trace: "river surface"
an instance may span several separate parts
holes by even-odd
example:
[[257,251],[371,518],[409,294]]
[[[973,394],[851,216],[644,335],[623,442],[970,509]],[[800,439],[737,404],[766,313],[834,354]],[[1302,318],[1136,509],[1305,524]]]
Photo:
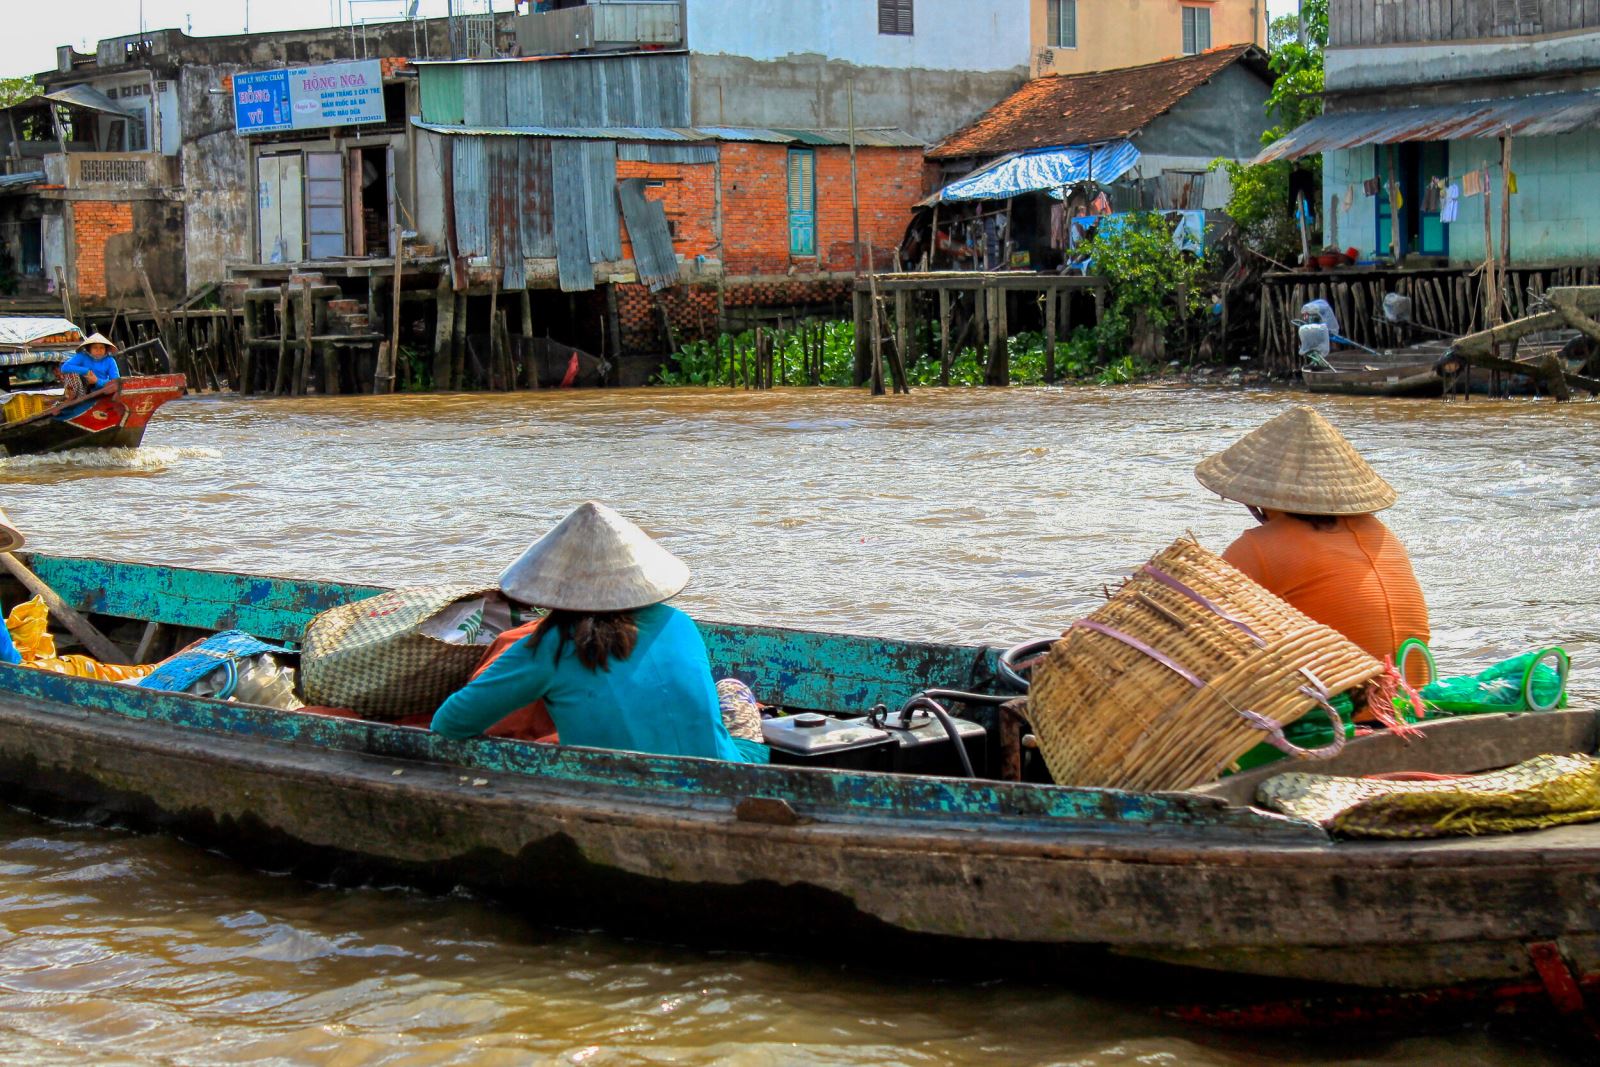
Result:
[[[111,455],[0,460],[0,502],[40,551],[388,584],[492,577],[573,504],[591,497],[616,505],[691,563],[696,579],[678,603],[702,617],[935,639],[1000,642],[1056,632],[1093,607],[1101,589],[1188,530],[1219,551],[1249,520],[1242,508],[1212,499],[1192,478],[1193,464],[1296,401],[1292,395],[1144,387],[1113,390],[926,391],[877,401],[855,393],[654,391],[253,401],[201,396],[169,406],[154,423],[147,448]],[[1251,1041],[1187,1028],[1126,997],[1096,997],[1092,984],[969,983],[748,955],[714,954],[531,926],[463,897],[437,898],[384,889],[336,891],[257,872],[173,841],[59,824],[0,808],[0,1060],[109,1063],[1068,1064],[1544,1064],[1557,1054],[1475,1028],[1369,1041]],[[1409,547],[1430,600],[1441,667],[1462,674],[1529,647],[1560,642],[1574,655],[1576,689],[1590,689],[1600,641],[1600,404],[1321,400],[1321,407],[1399,489],[1400,503],[1385,516]]]

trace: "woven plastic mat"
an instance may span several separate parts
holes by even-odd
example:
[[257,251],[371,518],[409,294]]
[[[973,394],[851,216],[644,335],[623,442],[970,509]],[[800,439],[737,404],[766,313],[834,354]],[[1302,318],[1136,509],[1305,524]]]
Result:
[[1333,833],[1354,837],[1404,839],[1504,833],[1600,820],[1600,759],[1580,755],[1542,755],[1503,770],[1449,780],[1417,782],[1370,780],[1292,771],[1269,779],[1257,789],[1257,802],[1265,808],[1320,824]]

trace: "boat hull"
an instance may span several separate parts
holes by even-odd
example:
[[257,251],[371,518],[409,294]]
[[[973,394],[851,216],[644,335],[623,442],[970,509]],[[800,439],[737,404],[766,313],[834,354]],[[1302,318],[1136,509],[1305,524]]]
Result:
[[[1337,844],[1315,826],[1198,794],[1152,794],[725,763],[492,740],[452,742],[416,729],[262,709],[0,665],[0,795],[28,806],[175,832],[271,869],[385,879],[438,889],[461,885],[514,902],[537,918],[681,939],[699,928],[748,931],[751,946],[806,945],[818,952],[874,934],[1000,948],[1092,951],[1229,974],[1374,991],[1545,986],[1550,951],[1577,983],[1600,975],[1600,825],[1482,839]],[[262,636],[285,640],[312,610],[371,589],[35,557],[35,567],[83,611],[218,628],[247,619]],[[712,655],[794,706],[827,707],[843,695],[887,696],[919,674],[950,686],[988,671],[993,650],[862,642],[866,639],[703,624]]]
[[163,405],[186,394],[186,377],[174,374],[120,379],[88,395],[77,403],[46,411],[27,419],[0,425],[0,449],[11,456],[50,453],[82,448],[136,447],[140,445],[151,417]]

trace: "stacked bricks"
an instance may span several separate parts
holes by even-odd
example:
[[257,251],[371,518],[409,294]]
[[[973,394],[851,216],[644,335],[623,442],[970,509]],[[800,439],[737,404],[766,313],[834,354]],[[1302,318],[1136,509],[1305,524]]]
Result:
[[[618,313],[624,351],[632,353],[663,352],[665,348],[657,299],[665,307],[679,343],[712,338],[717,334],[717,289],[713,286],[679,286],[652,296],[643,284],[620,284],[616,286]],[[724,306],[729,309],[750,308],[804,308],[833,303],[848,303],[851,283],[838,280],[789,280],[776,277],[770,281],[729,286],[724,292]]]
[[130,202],[96,201],[77,201],[72,204],[72,218],[77,295],[80,299],[103,298],[109,295],[106,258],[107,243],[114,236],[133,233],[133,208]]

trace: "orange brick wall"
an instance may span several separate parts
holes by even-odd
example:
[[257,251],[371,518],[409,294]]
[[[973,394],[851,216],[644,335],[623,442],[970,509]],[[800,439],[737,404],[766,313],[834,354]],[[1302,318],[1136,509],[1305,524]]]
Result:
[[108,241],[117,235],[128,234],[133,231],[133,208],[131,203],[122,202],[77,201],[72,204],[72,216],[77,294],[80,298],[109,296],[107,276],[106,249]]
[[[853,269],[849,150],[843,146],[815,147],[817,170],[817,258],[793,259],[789,249],[787,186],[788,145],[724,143],[722,147],[724,199],[724,266],[730,274],[784,274],[793,266],[808,270],[846,270]],[[898,247],[923,188],[923,154],[919,149],[861,148],[857,153],[861,240],[879,251]]]
[[[645,188],[646,199],[662,202],[668,222],[674,226],[674,250],[689,259],[699,255],[714,256],[716,252],[715,221],[715,167],[711,164],[659,164],[618,160],[617,174],[618,180],[638,178],[663,181],[663,186]],[[633,250],[624,224],[622,228],[623,258],[632,260]]]

